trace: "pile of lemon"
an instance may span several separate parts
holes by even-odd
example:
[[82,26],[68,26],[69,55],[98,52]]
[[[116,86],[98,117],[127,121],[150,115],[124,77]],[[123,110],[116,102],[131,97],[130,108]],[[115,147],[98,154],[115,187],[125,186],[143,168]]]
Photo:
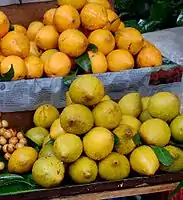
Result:
[[[108,71],[115,72],[129,69],[133,69],[136,64],[140,67],[149,67],[160,66],[162,62],[161,52],[152,44],[145,40],[139,31],[134,28],[125,28],[124,23],[120,21],[119,16],[112,10],[111,6],[107,0],[58,0],[59,7],[47,10],[43,17],[43,21],[34,21],[30,23],[27,29],[21,25],[17,24],[13,25],[13,31],[9,31],[10,23],[6,15],[0,11],[0,36],[1,40],[0,45],[0,60],[1,66],[0,70],[2,75],[9,71],[12,63],[14,70],[14,75],[13,80],[28,78],[40,78],[44,74],[49,77],[63,77],[69,74],[76,64],[74,59],[85,53],[88,53],[91,65],[91,69],[92,73],[104,73]],[[93,51],[88,49],[88,44],[93,44],[98,47],[98,51]]]

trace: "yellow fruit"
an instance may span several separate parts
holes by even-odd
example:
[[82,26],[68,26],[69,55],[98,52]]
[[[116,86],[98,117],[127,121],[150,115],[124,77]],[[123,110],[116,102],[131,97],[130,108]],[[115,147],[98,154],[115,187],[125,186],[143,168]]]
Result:
[[30,23],[27,30],[27,35],[31,41],[34,41],[36,37],[37,34],[42,27],[44,27],[44,24],[42,22],[38,21],[34,21]]
[[60,120],[62,128],[67,132],[79,135],[83,134],[87,132],[93,127],[94,123],[94,121],[92,113],[90,110],[90,109],[83,105],[77,104],[72,104],[64,108],[60,116]]
[[4,12],[0,11],[0,38],[1,38],[8,33],[10,25],[10,23],[7,17]]
[[91,33],[88,38],[89,43],[95,44],[98,48],[100,52],[101,51],[104,55],[106,55],[112,51],[114,49],[115,45],[115,40],[112,34],[109,30],[99,29],[97,30],[96,30],[92,32]]
[[78,10],[79,10],[86,4],[87,0],[76,0],[78,1],[74,0],[57,0],[57,3],[60,5],[71,5],[77,9]]
[[115,36],[116,42],[117,47],[120,49],[125,49],[129,51],[132,55],[134,55],[138,54],[141,49],[142,49],[144,40],[143,37],[140,32],[136,29],[131,27],[126,27],[128,28],[124,28],[116,32]]
[[92,110],[94,118],[95,124],[95,126],[99,127],[103,127],[108,129],[112,129],[116,128],[119,124],[121,120],[121,110],[118,104],[115,102],[111,100],[105,100],[107,101],[103,101],[96,105],[96,107]]
[[149,47],[142,48],[142,49],[137,56],[137,60],[136,61],[138,66],[142,68],[145,67],[152,67],[161,66],[163,62],[162,56],[160,51],[155,47],[153,47],[149,46]]
[[81,11],[80,15],[82,24],[83,26],[84,27],[89,30],[94,30],[98,29],[103,28],[107,25],[108,22],[107,11],[105,7],[101,5],[93,3],[88,3],[90,4],[86,4]]
[[8,165],[8,171],[11,173],[15,173],[22,174],[30,171],[31,170],[33,165],[37,158],[38,154],[34,148],[30,147],[23,147],[14,151],[9,160]]
[[1,71],[1,64],[5,57],[6,56],[0,55],[0,73]]
[[150,42],[146,40],[144,40],[143,48],[148,47],[153,47],[151,46],[155,47],[155,45]]
[[30,47],[29,56],[35,56],[40,57],[42,52],[38,47],[34,41],[30,41]]
[[14,31],[19,32],[20,32],[26,35],[27,33],[27,31],[25,27],[19,24],[14,24],[13,27],[14,27]]
[[122,97],[118,103],[121,109],[123,115],[128,115],[136,117],[138,117],[141,112],[141,100],[140,93],[135,93],[135,92],[133,93],[129,93]]
[[121,21],[119,26],[117,30],[118,31],[123,29],[124,27],[125,29],[125,24]]
[[77,136],[73,134],[68,134],[70,133],[59,136],[57,139],[56,139],[53,146],[56,157],[60,160],[64,162],[69,163],[76,161],[81,155],[83,150],[83,147],[81,139]]
[[143,111],[147,109],[149,102],[149,101],[151,97],[147,96],[141,98],[142,110]]
[[59,37],[58,44],[60,51],[64,52],[65,53],[69,56],[73,57],[77,57],[84,53],[86,51],[88,43],[86,36],[83,33],[76,29],[69,29],[62,32]]
[[35,143],[40,146],[42,145],[44,140],[49,134],[49,133],[45,128],[39,127],[35,127],[30,129],[26,132],[26,137],[27,137],[33,141]]
[[182,141],[183,143],[183,115],[180,115],[178,116],[174,119],[173,120],[170,125],[171,132],[173,139],[181,143]]
[[104,87],[101,81],[96,77],[92,75],[88,74],[87,75],[83,75],[79,77],[76,78],[71,84],[69,89],[69,93],[72,100],[76,103],[83,104],[87,106],[91,106],[95,105],[100,102],[100,101],[104,96]]
[[140,174],[145,175],[151,176],[155,174],[159,167],[159,162],[157,157],[153,150],[148,146],[144,146],[137,147],[132,153],[130,156],[130,163],[133,170]]
[[[148,105],[148,111],[151,116],[155,118],[159,118],[165,121],[170,121],[177,116],[180,112],[180,101],[176,95],[172,93],[168,92],[159,92],[155,94],[154,94],[151,98]],[[166,103],[165,101],[166,98]]]
[[150,119],[143,123],[140,128],[140,133],[143,140],[146,144],[151,145],[161,146],[162,147],[168,144],[170,140],[171,134],[170,128],[169,128],[168,124],[164,121],[160,119],[154,118],[156,119]]
[[44,104],[37,108],[34,114],[33,121],[35,125],[41,127],[46,128],[50,128],[50,127],[55,120],[59,117],[59,113],[57,109],[53,106],[49,104]]
[[55,155],[53,149],[53,145],[52,144],[48,144],[44,146],[43,146],[39,153],[39,158],[44,157],[55,157]]
[[42,61],[39,57],[35,56],[28,56],[28,57],[24,59],[27,71],[27,78],[41,78],[43,74],[43,67],[44,65]]
[[106,180],[111,181],[118,181],[123,179],[129,176],[130,172],[130,164],[127,158],[123,155],[121,155],[115,152],[112,152],[110,155],[101,161],[99,163],[99,173],[100,177]]
[[95,127],[86,134],[83,139],[83,145],[85,154],[90,158],[94,160],[101,160],[108,156],[111,153],[114,146],[114,137],[112,133],[107,129],[102,127]]
[[43,158],[39,158],[34,164],[32,170],[32,177],[35,182],[43,187],[47,188],[56,186],[60,185],[60,184],[64,178],[65,169],[63,163],[58,160],[57,158],[53,157],[41,157]]
[[64,5],[57,8],[57,9],[54,16],[54,24],[56,27],[58,32],[63,32],[64,30],[71,29],[78,29],[80,26],[80,19],[79,12],[73,6],[69,5]]
[[110,27],[110,31],[115,32],[117,31],[119,26],[120,26],[120,19],[118,15],[112,10],[111,9],[107,9],[108,21],[109,19]]
[[142,123],[150,119],[154,119],[153,118],[149,113],[147,109],[143,111],[142,111],[139,117],[139,119]]
[[72,163],[69,167],[69,174],[73,181],[77,183],[83,184],[86,183],[90,183],[96,180],[96,179],[98,172],[98,168],[96,162],[91,159],[87,157],[83,156],[84,157],[80,157],[76,162]]
[[138,119],[133,116],[127,115],[122,115],[122,117],[120,123],[121,124],[125,124],[130,126],[136,130],[138,131],[141,125],[141,123]]
[[68,106],[74,103],[71,98],[68,90],[66,93],[66,106]]
[[51,138],[55,140],[60,136],[64,134],[66,134],[66,133],[62,127],[60,122],[60,118],[56,119],[53,123],[50,128],[50,134]]
[[1,43],[1,47],[2,53],[6,56],[14,55],[23,58],[27,57],[29,55],[30,47],[30,43],[28,37],[22,33],[14,31],[10,31],[12,32],[9,32],[2,38]]
[[114,72],[119,72],[124,70],[133,69],[134,65],[134,60],[133,56],[126,50],[124,49],[116,49],[118,50],[114,50],[108,54],[106,58],[107,58],[108,66],[109,71]]
[[59,35],[55,28],[53,28],[55,27],[51,25],[47,25],[43,27],[42,27],[38,32],[35,39],[37,46],[42,49],[45,50],[56,48],[57,48],[58,43],[58,39]]
[[44,13],[43,18],[43,23],[46,25],[53,25],[54,24],[53,21],[56,10],[56,8],[52,8],[48,10]]
[[43,55],[40,56],[40,58],[44,63],[45,64],[47,60],[49,60],[54,53],[58,52],[58,50],[56,49],[51,49],[47,50],[41,54]]
[[106,58],[103,53],[99,51],[95,52],[91,51],[88,51],[89,58],[90,58],[92,73],[105,73],[107,70],[107,62]]
[[5,57],[1,63],[1,76],[9,71],[11,67],[12,66],[14,70],[14,75],[13,80],[19,80],[24,79],[27,73],[26,67],[24,61],[20,57],[16,56],[7,56],[9,57]]
[[50,137],[50,133],[49,135],[45,137],[43,142],[42,146],[43,148],[46,144],[47,146],[50,141],[51,139],[52,141],[51,135]]
[[88,3],[93,3],[101,5],[108,9],[112,8],[111,7],[111,6],[108,0],[87,0]]
[[71,61],[69,57],[64,53],[60,52],[55,52],[57,53],[53,53],[50,57],[49,60],[47,60],[44,66],[44,70],[47,76],[50,77],[63,77],[69,74],[69,73],[71,69]]
[[108,95],[105,95],[100,101],[100,102],[108,100],[112,100],[111,99]]
[[113,133],[117,136],[119,141],[117,143],[115,146],[115,149],[118,153],[126,155],[133,151],[133,150],[136,146],[133,140],[134,136],[137,134],[137,130],[130,126],[125,124],[122,124],[117,127],[117,128],[113,130]]

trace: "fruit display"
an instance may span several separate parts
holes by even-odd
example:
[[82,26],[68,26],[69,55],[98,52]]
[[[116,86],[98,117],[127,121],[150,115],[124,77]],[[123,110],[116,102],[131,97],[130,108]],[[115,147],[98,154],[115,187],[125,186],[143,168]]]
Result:
[[108,0],[81,0],[77,1],[71,0],[58,0],[58,8],[51,8],[44,13],[41,20],[32,21],[26,28],[20,24],[11,24],[6,14],[0,11],[0,70],[2,81],[6,76],[6,80],[37,79],[43,77],[65,77],[74,74],[80,74],[91,73],[95,74],[109,72],[118,72],[131,69],[149,67],[161,66],[163,62],[162,56],[160,50],[154,45],[144,39],[142,34],[136,29],[132,27],[126,27],[112,8]]

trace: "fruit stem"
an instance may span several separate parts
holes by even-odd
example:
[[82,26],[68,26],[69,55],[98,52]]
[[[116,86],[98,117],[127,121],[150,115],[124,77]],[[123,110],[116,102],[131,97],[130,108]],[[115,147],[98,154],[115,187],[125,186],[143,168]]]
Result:
[[89,170],[88,170],[84,172],[84,177],[86,178],[90,178],[91,176],[91,174]]
[[119,161],[117,160],[113,160],[113,165],[118,165],[119,163]]

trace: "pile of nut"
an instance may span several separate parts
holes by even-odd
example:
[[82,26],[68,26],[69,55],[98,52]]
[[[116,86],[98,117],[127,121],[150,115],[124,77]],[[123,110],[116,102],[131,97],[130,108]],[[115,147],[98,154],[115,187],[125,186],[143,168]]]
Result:
[[27,145],[27,141],[22,132],[18,132],[14,129],[8,128],[8,122],[6,120],[2,120],[0,123],[0,150],[4,153],[4,157],[7,161],[10,158],[12,153],[17,149]]

